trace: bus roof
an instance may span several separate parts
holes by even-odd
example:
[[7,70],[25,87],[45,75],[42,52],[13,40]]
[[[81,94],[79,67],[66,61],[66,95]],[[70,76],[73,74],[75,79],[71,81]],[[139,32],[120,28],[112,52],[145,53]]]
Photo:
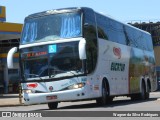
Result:
[[71,8],[66,8],[54,9],[45,11],[32,14],[26,17],[27,18],[31,18],[43,16],[53,14],[64,13],[71,12],[76,11],[74,12],[81,10],[81,8],[75,7],[69,7]]

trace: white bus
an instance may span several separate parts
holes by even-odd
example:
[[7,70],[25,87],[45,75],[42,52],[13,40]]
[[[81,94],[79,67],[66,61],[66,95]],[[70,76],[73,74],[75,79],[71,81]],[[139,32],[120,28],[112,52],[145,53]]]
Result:
[[157,88],[154,54],[151,35],[148,33],[126,24],[124,24],[114,19],[96,12],[89,8],[81,7],[83,8],[71,8],[51,10],[30,15],[24,19],[25,20],[21,38],[19,48],[15,47],[10,50],[7,57],[8,68],[13,68],[13,54],[18,51],[19,53],[20,68],[21,74],[21,82],[25,104],[48,103],[49,109],[56,109],[59,102],[67,101],[90,100],[95,100],[100,105],[105,105],[107,102],[112,101],[115,96],[127,96],[132,98],[130,99],[148,99],[150,91],[155,91]]

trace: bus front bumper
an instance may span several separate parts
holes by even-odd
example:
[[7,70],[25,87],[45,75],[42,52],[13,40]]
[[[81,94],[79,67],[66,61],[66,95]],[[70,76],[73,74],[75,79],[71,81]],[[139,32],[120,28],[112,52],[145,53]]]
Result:
[[42,93],[23,93],[24,103],[25,104],[34,104],[43,103],[56,102],[71,101],[78,100],[87,99],[89,98],[89,94],[87,95],[86,91],[83,89],[74,89],[74,90],[58,91],[58,92]]

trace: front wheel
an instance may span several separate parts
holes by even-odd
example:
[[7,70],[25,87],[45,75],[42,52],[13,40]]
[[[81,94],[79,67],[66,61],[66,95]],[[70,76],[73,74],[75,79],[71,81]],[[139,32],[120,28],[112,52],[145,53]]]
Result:
[[58,105],[58,102],[50,102],[52,103],[48,103],[49,110],[50,109],[57,109]]
[[101,98],[96,99],[97,104],[100,105],[106,105],[108,96],[109,96],[109,94],[106,83],[104,81],[102,84],[102,94]]

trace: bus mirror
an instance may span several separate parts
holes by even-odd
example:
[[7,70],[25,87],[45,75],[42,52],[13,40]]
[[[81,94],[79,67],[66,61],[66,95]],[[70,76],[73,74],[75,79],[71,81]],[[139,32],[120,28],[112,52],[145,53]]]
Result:
[[9,69],[12,69],[13,67],[13,57],[14,53],[18,52],[17,51],[17,47],[13,47],[13,48],[9,50],[7,57],[7,65]]
[[86,58],[86,40],[85,39],[81,39],[79,43],[79,56],[81,60],[87,59]]

